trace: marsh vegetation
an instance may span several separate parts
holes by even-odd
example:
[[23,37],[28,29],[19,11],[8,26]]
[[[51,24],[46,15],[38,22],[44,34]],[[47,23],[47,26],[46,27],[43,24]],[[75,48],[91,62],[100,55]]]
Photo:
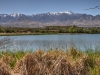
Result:
[[46,52],[41,50],[39,50],[35,52],[30,51],[26,52],[25,51],[9,52],[11,51],[4,52],[0,52],[0,75],[18,75],[16,74],[21,75],[100,75],[100,51],[89,51],[89,50],[84,52],[77,50],[73,47],[71,48],[67,51],[66,52],[61,50],[57,50],[47,51]]
[[83,50],[81,50],[73,46],[65,50],[59,49],[61,48],[57,48],[46,50],[44,50],[40,48],[35,51],[33,50],[29,50],[27,47],[27,50],[22,50],[16,49],[18,50],[13,50],[13,51],[6,48],[7,47],[12,46],[11,43],[15,41],[10,37],[2,37],[4,38],[0,40],[0,47],[3,48],[3,47],[7,49],[5,50],[1,50],[0,48],[0,75],[100,75],[100,47],[95,47],[95,50],[90,49],[92,48],[87,48]]

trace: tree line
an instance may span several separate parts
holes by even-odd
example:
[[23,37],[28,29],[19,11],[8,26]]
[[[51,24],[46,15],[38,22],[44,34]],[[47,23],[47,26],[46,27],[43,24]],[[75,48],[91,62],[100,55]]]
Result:
[[100,33],[100,27],[84,27],[70,26],[48,26],[41,28],[27,28],[13,27],[4,27],[0,26],[0,33]]

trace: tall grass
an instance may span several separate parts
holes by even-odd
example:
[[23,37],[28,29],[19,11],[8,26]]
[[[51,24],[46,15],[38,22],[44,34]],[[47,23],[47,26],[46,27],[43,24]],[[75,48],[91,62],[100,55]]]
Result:
[[84,52],[78,50],[73,47],[71,48],[67,51],[66,52],[61,50],[55,50],[47,51],[39,50],[35,52],[30,51],[26,52],[28,51],[22,51],[10,52],[12,51],[4,52],[0,52],[0,75],[100,75],[100,53],[99,49],[97,53],[97,51],[93,51],[89,50]]

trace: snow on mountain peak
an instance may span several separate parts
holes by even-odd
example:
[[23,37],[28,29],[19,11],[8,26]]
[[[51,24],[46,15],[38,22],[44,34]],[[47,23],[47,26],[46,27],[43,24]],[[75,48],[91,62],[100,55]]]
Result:
[[63,12],[70,15],[71,14],[76,14],[70,11],[65,11],[67,12]]
[[62,12],[48,12],[48,14],[55,15],[64,14],[73,15],[71,14],[76,14],[76,13],[69,11],[66,11]]
[[22,14],[18,13],[14,13],[10,15],[13,17],[18,17]]
[[1,17],[7,17],[9,15],[5,14],[0,14]]
[[4,15],[5,18],[7,15]]

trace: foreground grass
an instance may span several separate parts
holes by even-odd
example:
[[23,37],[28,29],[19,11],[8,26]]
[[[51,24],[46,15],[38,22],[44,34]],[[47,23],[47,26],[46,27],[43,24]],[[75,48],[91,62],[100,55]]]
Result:
[[4,52],[0,52],[0,75],[100,75],[100,53],[99,49],[98,51],[89,51],[89,50],[85,52],[79,51],[72,47],[73,48],[69,48],[71,49],[69,50],[65,52],[66,51],[54,50],[45,52],[41,50],[36,51],[38,52],[26,51],[27,52],[21,51],[12,52],[10,51]]

